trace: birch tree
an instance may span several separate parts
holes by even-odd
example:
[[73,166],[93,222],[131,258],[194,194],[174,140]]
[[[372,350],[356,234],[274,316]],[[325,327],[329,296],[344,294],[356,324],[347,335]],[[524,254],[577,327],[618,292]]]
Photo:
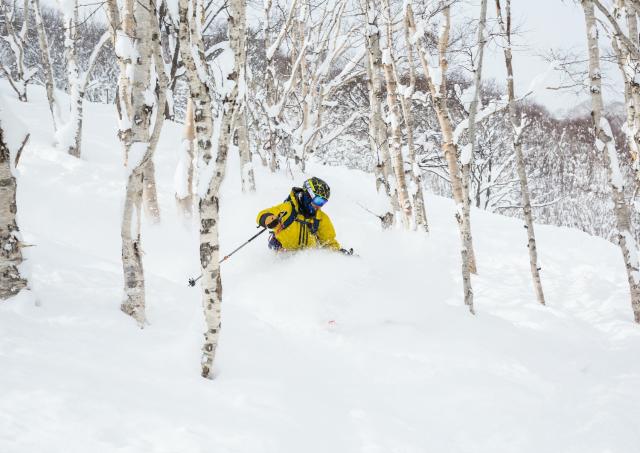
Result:
[[[18,163],[20,154],[30,135],[21,132],[20,128],[10,113],[0,103],[0,252],[0,300],[5,300],[17,294],[27,286],[27,281],[21,275],[18,267],[23,261],[21,249],[21,237],[16,219],[17,210],[16,195],[17,186],[16,177],[16,167]],[[12,143],[9,137],[13,137],[15,142]],[[10,135],[4,132],[9,129]]]
[[[480,95],[482,79],[482,73],[484,57],[484,50],[486,42],[486,36],[485,32],[486,28],[487,0],[481,0],[480,12],[477,29],[477,52],[474,60],[472,56],[473,78],[473,96],[469,106],[468,129],[468,135],[469,145],[463,148],[460,156],[462,167],[462,180],[463,192],[462,215],[466,225],[471,225],[470,215],[471,207],[469,190],[470,184],[470,176],[471,168],[476,149],[476,137],[478,104]],[[473,242],[471,234],[465,236],[465,246],[469,251],[470,272],[477,273],[477,267],[474,252]]]
[[[604,16],[606,20],[602,22],[610,38],[612,46],[624,85],[624,97],[627,116],[624,130],[631,153],[636,179],[640,182],[640,71],[640,36],[638,32],[638,16],[640,12],[640,3],[636,0],[614,0],[612,12],[600,0],[594,0],[594,5]],[[605,27],[608,21],[609,27]]]
[[[201,263],[203,275],[203,301],[205,313],[206,331],[202,362],[202,377],[212,378],[213,364],[218,343],[221,321],[222,283],[219,262],[219,190],[225,175],[226,164],[232,127],[238,108],[238,93],[246,88],[239,84],[245,79],[243,74],[245,62],[241,60],[244,52],[241,46],[245,38],[246,30],[245,0],[230,0],[228,27],[229,42],[234,54],[234,71],[228,78],[232,81],[231,87],[226,87],[223,102],[222,118],[218,135],[217,154],[214,161],[209,163],[214,169],[209,178],[205,195],[201,198],[200,205],[201,227]],[[202,172],[200,177],[204,179]]]
[[589,75],[592,106],[592,114],[595,130],[595,147],[603,154],[607,167],[608,179],[610,185],[617,230],[617,237],[625,265],[630,291],[632,308],[636,322],[640,324],[640,267],[637,244],[631,232],[631,226],[629,208],[624,196],[624,184],[618,161],[617,151],[610,125],[604,114],[600,60],[599,40],[594,8],[594,0],[580,0],[584,12],[589,59]]
[[8,0],[0,0],[0,12],[4,17],[4,22],[6,34],[3,38],[9,45],[14,57],[15,71],[12,71],[10,67],[6,67],[4,62],[0,62],[0,69],[3,73],[20,101],[27,102],[27,86],[38,71],[35,67],[30,68],[25,65],[25,54],[26,42],[29,24],[29,0],[24,0],[23,5],[20,31],[16,30],[14,23],[17,18],[18,9],[16,7],[16,2],[10,5]]
[[[424,38],[419,34],[414,16],[411,2],[407,0],[405,7],[409,29],[417,45],[418,55],[430,92],[432,101],[442,133],[444,153],[448,168],[453,196],[456,206],[456,219],[459,229],[461,240],[462,273],[464,301],[471,313],[474,313],[473,296],[470,273],[475,267],[470,259],[473,255],[471,248],[471,227],[468,218],[462,214],[464,199],[464,195],[462,187],[462,179],[458,162],[458,150],[454,135],[454,131],[451,118],[448,110],[446,92],[446,78],[448,67],[448,58],[449,36],[451,25],[451,8],[449,4],[445,4],[442,9],[443,22],[438,42],[439,64],[439,74],[440,80],[434,79],[428,57],[428,51],[424,45]],[[424,33],[424,27],[420,26],[421,32]]]
[[[403,87],[400,99],[404,117],[407,137],[408,159],[408,167],[406,171],[410,181],[411,193],[414,209],[415,224],[417,228],[421,228],[428,232],[429,230],[426,212],[421,171],[416,162],[416,146],[414,140],[414,126],[415,122],[414,118],[412,102],[416,81],[414,48],[409,28],[409,23],[407,9],[404,7],[404,36],[409,68],[409,87]],[[394,68],[396,79],[399,79],[398,70]]]
[[202,275],[202,299],[206,329],[201,362],[201,375],[206,378],[213,378],[213,364],[219,338],[221,321],[222,285],[219,262],[219,191],[225,174],[227,157],[230,144],[232,130],[237,112],[238,93],[246,88],[239,85],[244,78],[243,73],[245,62],[240,60],[243,53],[241,46],[246,32],[245,5],[244,0],[232,0],[229,4],[228,33],[230,45],[234,55],[233,72],[226,77],[227,83],[218,88],[223,96],[221,117],[217,123],[217,137],[215,155],[212,149],[213,120],[212,113],[212,95],[214,87],[210,85],[212,79],[209,68],[204,57],[204,45],[201,32],[203,20],[203,8],[201,0],[194,0],[190,6],[188,0],[180,0],[179,7],[180,22],[179,26],[180,52],[186,68],[191,97],[194,103],[194,118],[198,155],[198,184],[200,227],[200,259]]
[[123,20],[116,27],[116,53],[125,74],[121,74],[117,102],[118,108],[119,136],[124,149],[127,178],[125,201],[121,230],[125,296],[121,307],[122,311],[134,318],[141,328],[146,322],[144,278],[142,258],[141,231],[142,206],[144,186],[144,177],[146,165],[152,158],[159,136],[164,116],[165,99],[159,99],[157,93],[166,91],[155,87],[163,84],[158,75],[160,71],[164,73],[163,62],[158,60],[159,52],[159,32],[156,14],[156,5],[150,1],[143,2],[130,0],[125,0],[122,9],[117,15]]
[[405,177],[404,162],[402,151],[401,114],[397,93],[397,86],[398,84],[395,72],[395,60],[393,54],[393,30],[391,10],[388,0],[383,2],[386,22],[386,47],[383,52],[382,61],[386,83],[388,113],[391,135],[391,158],[398,194],[398,200],[400,205],[402,222],[405,228],[409,228],[413,222],[413,209],[409,195]]
[[507,91],[509,103],[509,117],[512,129],[513,146],[520,185],[521,200],[528,238],[527,246],[529,251],[531,272],[537,299],[540,304],[545,305],[545,300],[541,282],[537,250],[529,189],[522,147],[522,135],[526,125],[521,120],[521,116],[517,110],[516,105],[514,78],[512,59],[511,24],[511,0],[506,0],[505,11],[503,16],[500,0],[495,0],[497,15],[501,30],[505,38],[504,51],[505,63],[507,71]]
[[79,39],[78,28],[78,0],[58,0],[64,16],[65,29],[64,44],[67,76],[70,100],[70,106],[67,119],[62,122],[56,133],[56,139],[60,148],[78,159],[81,155],[81,147],[84,98],[90,74],[96,59],[103,46],[108,40],[110,34],[104,33],[92,51],[86,71],[82,71],[77,60],[77,44]]
[[376,187],[378,191],[387,201],[387,213],[381,217],[383,228],[389,228],[395,221],[393,213],[399,213],[400,209],[397,187],[393,179],[393,175],[387,127],[383,119],[382,101],[383,97],[382,82],[382,53],[380,43],[380,30],[378,24],[378,15],[374,3],[369,0],[361,0],[361,6],[365,13],[366,25],[366,38],[365,45],[367,53],[367,64],[370,111],[369,120],[369,135],[372,150],[377,157],[377,164],[375,168],[376,176]]

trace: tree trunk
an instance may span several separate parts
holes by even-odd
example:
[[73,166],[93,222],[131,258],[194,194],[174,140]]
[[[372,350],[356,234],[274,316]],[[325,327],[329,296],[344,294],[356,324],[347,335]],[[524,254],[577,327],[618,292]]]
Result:
[[[127,54],[121,55],[116,50],[116,55],[119,68],[118,82],[115,102],[120,126],[120,133],[125,133],[129,128],[126,124],[131,116],[132,107],[130,98],[128,95],[130,88],[130,81],[127,75]],[[112,39],[112,44],[115,49],[119,49],[121,41],[124,37],[118,35],[118,31],[121,26],[121,16],[117,0],[107,0],[107,14],[109,21],[109,27]],[[131,18],[132,13],[125,10],[123,15],[129,22]],[[128,2],[129,9],[134,3]],[[119,137],[123,141],[124,137]]]
[[521,118],[516,108],[513,67],[512,62],[511,31],[511,15],[510,0],[506,0],[506,26],[503,19],[500,0],[496,0],[496,7],[499,23],[505,36],[506,44],[504,48],[505,61],[507,72],[507,90],[509,105],[509,116],[512,128],[512,138],[521,191],[521,200],[528,238],[527,246],[529,251],[531,272],[537,299],[540,304],[545,305],[545,300],[540,277],[540,269],[538,261],[537,250],[531,204],[525,165],[522,149],[521,139],[524,128],[521,124]]
[[[367,57],[370,67],[371,87],[372,91],[370,95],[374,136],[378,151],[377,178],[377,187],[384,187],[384,193],[393,212],[398,214],[400,207],[396,187],[392,180],[392,171],[391,158],[389,150],[389,141],[386,124],[383,119],[382,108],[382,102],[383,96],[381,76],[382,70],[382,54],[380,46],[380,31],[378,27],[377,18],[375,7],[370,0],[362,0],[362,6],[366,14],[367,28],[366,44],[367,48]],[[383,227],[389,227],[394,222],[383,222]],[[395,219],[395,216],[389,218],[386,214],[382,217]]]
[[72,16],[65,16],[65,38],[64,42],[66,65],[70,99],[70,116],[64,127],[59,131],[58,138],[60,144],[64,150],[73,156],[79,158],[81,151],[81,134],[83,93],[81,93],[79,69],[77,63],[76,53],[78,13],[78,7],[77,0],[75,0]]
[[407,229],[411,227],[413,216],[413,210],[408,192],[405,178],[404,161],[402,152],[401,112],[397,97],[397,83],[394,72],[393,41],[392,22],[391,13],[388,0],[384,0],[384,4],[386,20],[387,38],[387,46],[383,53],[382,62],[386,82],[387,94],[387,104],[389,113],[391,136],[391,157],[402,216],[401,217],[403,225]]
[[204,53],[204,47],[195,16],[189,17],[189,0],[179,0],[179,13],[180,19],[179,28],[180,52],[185,68],[192,102],[198,155],[202,157],[204,165],[209,165],[212,158],[211,151],[211,139],[213,132],[212,103],[211,96],[212,88],[207,85],[208,77],[200,78],[204,76],[199,74],[198,67],[208,73],[208,69],[205,62]]
[[[422,182],[421,171],[416,162],[416,152],[414,140],[414,118],[412,106],[412,97],[415,90],[415,75],[414,52],[408,25],[408,19],[405,10],[404,25],[405,23],[404,31],[405,43],[407,50],[407,57],[409,65],[410,77],[409,88],[405,87],[404,92],[400,98],[407,131],[407,136],[408,158],[409,164],[406,173],[409,178],[412,189],[415,222],[416,228],[422,228],[425,232],[429,232]],[[398,78],[398,72],[394,65],[394,72],[397,80]]]
[[[119,86],[119,95],[125,104],[131,105],[131,116],[122,110],[119,136],[124,146],[126,167],[129,173],[126,190],[125,206],[121,231],[125,297],[120,309],[135,319],[141,328],[146,322],[145,305],[144,273],[142,264],[141,235],[140,231],[144,183],[144,171],[153,154],[152,137],[150,131],[154,111],[158,106],[158,99],[149,99],[145,93],[155,93],[155,80],[151,80],[151,68],[155,43],[159,38],[154,4],[146,0],[142,3],[126,0],[123,6],[121,30],[117,38],[118,57],[122,59],[126,71],[128,82],[123,86]],[[160,134],[158,130],[154,130],[154,135]]]
[[12,160],[12,154],[5,138],[4,129],[5,125],[0,122],[0,254],[0,300],[5,300],[17,294],[27,286],[27,282],[20,274],[18,267],[23,261],[21,250],[20,234],[16,219],[17,209],[16,198],[17,182],[12,170],[15,164]]
[[158,202],[155,174],[155,166],[153,160],[149,159],[146,163],[143,170],[143,202],[145,213],[150,220],[154,223],[159,223],[160,219],[160,210]]
[[212,369],[218,342],[221,323],[222,281],[220,276],[219,253],[219,192],[226,170],[226,164],[232,127],[237,113],[238,81],[244,78],[243,70],[245,63],[242,59],[246,27],[245,0],[231,0],[229,10],[228,29],[230,45],[234,53],[234,71],[231,76],[236,83],[223,99],[223,116],[220,127],[217,156],[215,162],[215,171],[209,182],[207,192],[200,202],[201,229],[200,234],[200,254],[202,273],[203,302],[206,327],[202,361],[202,377],[211,378],[213,373]]
[[630,291],[632,309],[634,314],[635,322],[640,323],[640,264],[638,260],[638,248],[630,229],[631,224],[629,210],[624,194],[623,178],[618,165],[618,156],[610,126],[603,114],[603,104],[599,49],[598,44],[598,31],[594,11],[594,4],[592,0],[581,0],[582,7],[584,12],[589,56],[589,65],[590,89],[592,104],[592,114],[595,128],[596,148],[603,153],[607,168],[608,177],[611,188],[617,229],[616,233],[625,265]]
[[[430,90],[433,103],[442,133],[444,153],[447,163],[451,180],[451,187],[456,207],[456,220],[458,224],[461,241],[462,272],[464,301],[471,313],[474,313],[473,296],[470,273],[475,267],[472,262],[473,252],[470,248],[471,227],[469,221],[470,219],[463,215],[463,208],[464,200],[460,170],[458,163],[458,153],[457,146],[454,140],[452,123],[446,103],[446,77],[448,66],[447,55],[451,22],[450,6],[446,6],[443,10],[444,22],[438,44],[441,79],[439,86],[434,83],[428,62],[426,49],[421,41],[418,47],[418,53],[422,68]],[[407,0],[406,7],[407,18],[412,36],[416,36],[416,25],[410,0]]]
[[470,227],[471,223],[470,216],[471,206],[469,189],[471,168],[476,150],[477,146],[476,139],[476,117],[481,88],[484,49],[486,42],[485,30],[486,26],[487,4],[487,0],[481,0],[480,13],[477,32],[478,52],[476,57],[477,61],[473,63],[474,79],[474,95],[469,108],[468,128],[469,150],[461,152],[463,197],[462,214],[465,224],[470,226],[468,230],[469,234],[465,234],[465,246],[469,251],[469,258],[470,272],[477,275],[477,265]]

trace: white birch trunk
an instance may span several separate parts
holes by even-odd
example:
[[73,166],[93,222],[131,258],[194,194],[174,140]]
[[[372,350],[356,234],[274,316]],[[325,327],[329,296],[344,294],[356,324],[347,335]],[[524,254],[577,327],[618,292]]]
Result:
[[[183,145],[195,138],[199,177],[211,177],[206,170],[208,166],[216,164],[212,160],[212,142],[213,126],[211,88],[207,85],[210,77],[204,57],[204,46],[200,32],[201,23],[196,17],[195,11],[196,7],[195,2],[187,0],[179,0],[179,29],[180,53],[185,68],[190,91],[190,99],[193,105],[193,121],[195,134],[193,138],[188,130]],[[210,377],[215,347],[209,338],[218,334],[219,325],[215,318],[216,309],[219,317],[219,306],[222,295],[222,289],[218,264],[217,219],[211,218],[217,216],[217,208],[211,206],[211,201],[202,193],[199,204],[200,225],[200,259],[202,275],[202,301],[206,326],[205,341],[202,351],[201,373],[203,377]],[[215,244],[211,244],[209,236],[211,228],[215,229],[216,239]],[[209,268],[213,266],[217,267],[213,274]],[[209,302],[209,296],[214,298],[213,302]],[[199,180],[199,185],[208,182]],[[211,215],[212,207],[216,212]]]
[[481,89],[484,54],[484,49],[486,42],[485,28],[486,30],[487,0],[481,0],[480,11],[477,34],[478,49],[475,62],[473,62],[474,80],[474,93],[473,98],[469,107],[468,130],[469,150],[461,152],[463,197],[462,212],[464,223],[469,226],[468,233],[470,234],[465,234],[465,246],[469,251],[469,258],[470,272],[476,275],[477,271],[477,262],[476,262],[472,236],[470,231],[471,219],[471,206],[469,189],[471,168],[476,151],[477,146],[476,139],[476,118]]
[[[167,100],[169,80],[167,75],[162,53],[160,38],[152,40],[153,51],[153,59],[156,77],[156,85],[157,98],[155,105],[158,112],[155,116],[155,121],[153,125],[153,132],[150,139],[150,148],[154,153],[157,146],[164,121],[166,118]],[[155,173],[155,166],[153,160],[153,153],[145,164],[143,172],[143,201],[146,215],[154,223],[160,222],[160,211],[157,193]],[[154,28],[156,23],[151,23]]]
[[[464,199],[462,185],[462,179],[458,162],[458,150],[454,139],[452,123],[446,103],[446,77],[448,66],[447,53],[449,45],[449,35],[451,23],[451,15],[450,8],[448,4],[443,10],[444,21],[438,43],[440,70],[441,79],[438,86],[434,82],[428,62],[426,49],[420,40],[417,49],[422,68],[430,90],[433,104],[440,126],[443,138],[443,148],[449,171],[453,196],[456,204],[456,219],[459,229],[461,241],[461,247],[463,290],[464,301],[471,313],[474,313],[473,294],[470,275],[475,266],[472,260],[474,254],[470,248],[471,227],[469,221],[470,219],[463,215],[463,207]],[[407,0],[405,5],[407,17],[412,36],[416,36],[416,25],[410,0]]]
[[128,129],[127,123],[131,115],[131,109],[130,97],[126,95],[129,91],[130,82],[127,73],[127,55],[120,55],[119,44],[120,40],[119,36],[123,34],[120,30],[121,24],[121,16],[117,0],[107,0],[106,6],[108,21],[109,19],[109,30],[111,34],[112,44],[116,53],[119,70],[116,98],[116,106],[118,114],[118,119],[121,124],[121,132]]
[[[126,71],[128,82],[125,86],[119,86],[119,96],[131,106],[130,117],[125,110],[121,112],[119,135],[124,147],[126,167],[129,173],[126,189],[125,205],[121,229],[125,298],[121,306],[122,311],[131,316],[143,327],[146,320],[144,278],[141,243],[141,224],[144,181],[144,170],[153,153],[151,129],[154,113],[158,113],[158,100],[155,94],[155,80],[151,78],[155,40],[159,39],[154,4],[149,1],[141,2],[126,0],[123,6],[121,27],[117,34],[116,49]],[[153,130],[154,134],[159,134],[159,130]]]
[[70,116],[64,127],[59,130],[57,135],[60,144],[66,152],[75,157],[79,158],[81,153],[81,137],[82,123],[83,93],[80,86],[80,75],[76,55],[76,44],[78,37],[77,31],[78,15],[78,4],[75,0],[72,15],[65,14],[65,32],[64,49],[66,64],[70,101]]
[[[404,33],[410,77],[409,87],[405,87],[403,93],[400,98],[407,131],[408,165],[406,172],[410,182],[411,194],[413,200],[415,224],[416,228],[420,228],[428,233],[429,229],[426,212],[426,205],[423,192],[421,171],[416,162],[416,152],[414,138],[414,127],[415,121],[413,113],[412,98],[415,91],[415,74],[414,51],[408,24],[409,24],[405,8],[404,27]],[[397,79],[399,79],[397,68],[393,67]]]
[[200,254],[202,273],[203,302],[206,327],[202,361],[202,376],[206,378],[213,378],[213,364],[218,343],[221,323],[222,284],[219,261],[219,192],[225,173],[232,128],[237,113],[239,86],[245,62],[241,60],[243,52],[242,45],[246,31],[245,0],[230,0],[228,27],[230,45],[234,53],[234,71],[230,77],[235,82],[231,90],[227,92],[223,100],[223,116],[220,127],[217,155],[213,163],[215,170],[209,182],[207,192],[200,200],[201,231]]
[[[393,180],[391,158],[389,150],[389,139],[386,124],[383,119],[382,104],[383,95],[382,84],[382,53],[380,45],[380,34],[375,7],[370,0],[363,0],[362,5],[367,22],[367,32],[366,36],[367,58],[369,66],[371,83],[371,94],[370,92],[372,131],[378,157],[376,185],[385,189],[383,193],[389,201],[389,205],[394,214],[401,210],[398,198],[398,192]],[[389,216],[387,211],[382,218],[387,220],[382,223],[383,228],[389,228],[394,222],[396,216]],[[392,219],[391,223],[388,219]]]
[[[0,300],[5,300],[17,294],[27,286],[27,281],[22,277],[18,268],[23,260],[21,249],[21,238],[16,219],[17,209],[16,198],[17,182],[14,174],[15,162],[15,154],[11,152],[5,136],[4,129],[7,125],[0,123]],[[27,137],[21,146],[26,144]]]
[[595,145],[598,150],[604,153],[604,158],[607,165],[609,183],[611,187],[618,242],[620,247],[625,265],[630,291],[632,309],[634,314],[635,322],[640,323],[640,264],[638,260],[638,248],[630,229],[631,227],[629,208],[624,197],[623,179],[618,164],[617,152],[613,136],[608,122],[603,115],[603,104],[600,59],[598,44],[598,31],[594,11],[594,0],[581,0],[581,4],[584,11],[589,58],[590,89],[596,141]]
[[86,71],[82,72],[77,63],[77,42],[79,38],[78,31],[78,5],[77,0],[73,4],[73,12],[69,16],[65,11],[65,39],[64,43],[66,64],[70,101],[69,115],[66,121],[59,121],[59,127],[56,133],[57,144],[62,150],[77,158],[81,157],[81,146],[83,119],[83,104],[90,73],[100,52],[110,36],[106,33],[102,35],[91,53]]
[[386,82],[387,94],[387,104],[389,111],[389,118],[391,134],[391,157],[398,193],[398,199],[401,210],[401,219],[405,228],[411,228],[413,216],[413,209],[409,195],[405,178],[404,161],[402,151],[401,114],[397,96],[397,82],[394,71],[393,42],[393,37],[391,11],[388,0],[384,0],[384,5],[386,21],[387,37],[387,46],[383,53],[382,62]]
[[195,10],[195,6],[189,7],[190,0],[179,0],[179,14],[180,18],[179,29],[180,52],[185,68],[190,91],[190,98],[193,103],[194,124],[196,133],[197,152],[204,165],[208,165],[212,158],[211,151],[211,140],[213,132],[212,102],[211,95],[213,89],[208,84],[209,76],[204,55],[204,46],[195,14],[188,13]]
[[[633,168],[637,180],[640,182],[640,87],[637,82],[640,77],[640,67],[637,60],[640,55],[640,40],[638,33],[637,13],[631,0],[616,0],[614,14],[607,16],[610,21],[614,21],[617,33],[611,34],[611,42],[624,83],[624,94],[627,119],[623,129],[627,138],[633,161]],[[626,34],[622,35],[624,27],[617,22],[624,17],[626,21]],[[640,6],[636,2],[636,7]]]
[[512,138],[516,161],[518,175],[520,184],[521,200],[528,239],[527,247],[529,252],[531,273],[537,300],[540,304],[545,305],[545,300],[541,282],[539,265],[530,197],[521,140],[524,127],[521,123],[521,119],[516,108],[513,67],[512,62],[511,29],[511,0],[506,0],[506,25],[504,21],[500,0],[496,0],[496,7],[499,23],[505,38],[506,44],[504,48],[505,63],[507,71],[507,90],[509,105],[509,116],[512,128]]

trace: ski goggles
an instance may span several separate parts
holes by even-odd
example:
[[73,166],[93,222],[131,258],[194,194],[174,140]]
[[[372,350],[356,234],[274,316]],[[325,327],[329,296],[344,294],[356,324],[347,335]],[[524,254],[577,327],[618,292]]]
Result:
[[315,196],[310,194],[311,196],[311,203],[319,207],[321,207],[325,204],[326,204],[328,200],[322,196],[316,195]]

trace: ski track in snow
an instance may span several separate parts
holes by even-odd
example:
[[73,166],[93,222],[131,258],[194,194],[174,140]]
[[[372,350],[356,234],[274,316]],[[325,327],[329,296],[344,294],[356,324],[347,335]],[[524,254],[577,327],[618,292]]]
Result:
[[[471,316],[462,303],[458,233],[451,201],[431,196],[426,200],[431,233],[380,231],[379,220],[356,205],[376,206],[374,176],[339,168],[310,165],[312,173],[330,182],[333,196],[326,209],[334,222],[341,243],[356,250],[359,259],[317,250],[286,256],[271,254],[262,236],[223,264],[223,326],[213,382],[199,378],[199,360],[203,328],[199,289],[187,287],[187,278],[199,274],[197,226],[177,216],[172,184],[182,137],[180,125],[166,122],[155,158],[162,223],[142,225],[149,325],[142,331],[119,310],[123,282],[120,258],[120,228],[125,178],[113,107],[86,103],[82,161],[56,152],[43,90],[30,86],[31,103],[23,106],[13,99],[4,81],[0,86],[10,107],[31,127],[32,138],[19,163],[18,221],[27,243],[25,268],[32,290],[0,304],[0,453],[136,452],[365,453],[386,452],[588,452],[635,453],[640,442],[640,363],[640,329],[634,324],[620,251],[607,241],[565,228],[536,226],[547,307],[537,306],[531,281],[523,222],[473,210],[474,237],[479,273],[473,280],[477,316]],[[255,233],[255,216],[260,209],[283,201],[292,185],[301,183],[256,167],[257,194],[241,195],[239,158],[231,157],[221,196],[221,248],[225,254]]]

